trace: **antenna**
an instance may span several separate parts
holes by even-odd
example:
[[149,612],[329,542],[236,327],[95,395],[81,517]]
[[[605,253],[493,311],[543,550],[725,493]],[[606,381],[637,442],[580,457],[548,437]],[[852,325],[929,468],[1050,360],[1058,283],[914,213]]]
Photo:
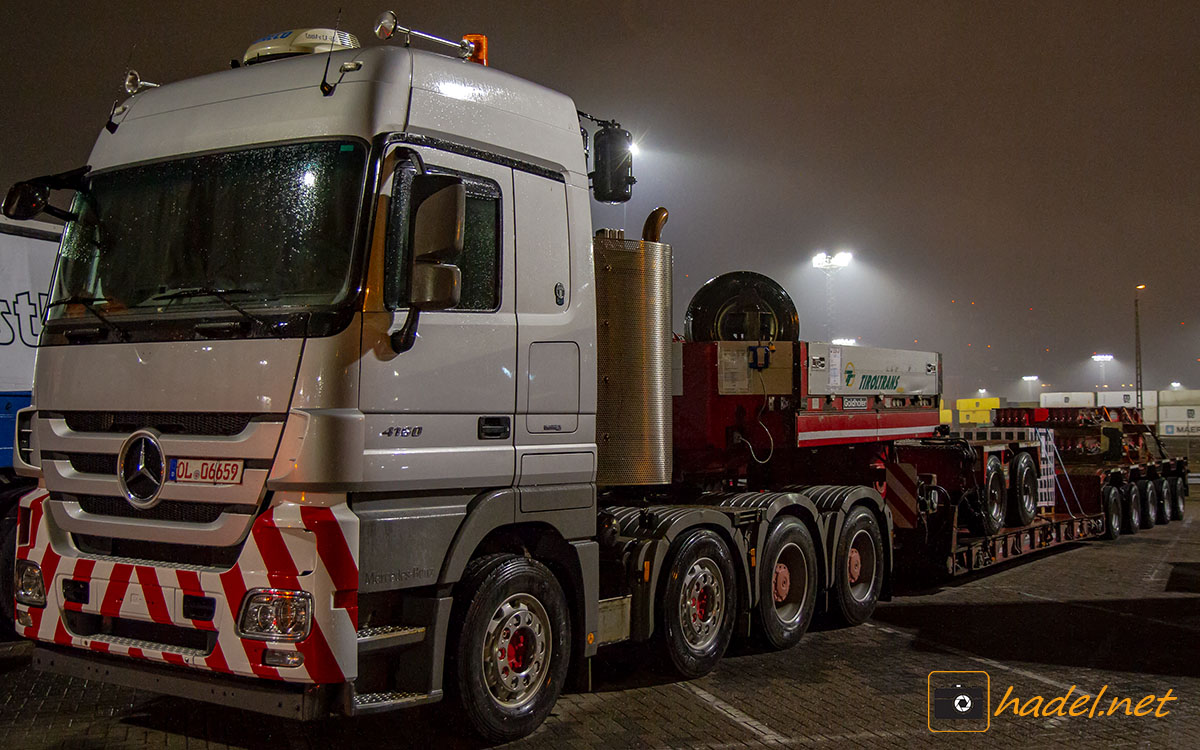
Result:
[[338,37],[338,33],[340,29],[340,17],[342,10],[339,6],[336,17],[333,37],[330,41],[329,48],[322,81],[320,85],[320,90],[323,96],[329,97],[333,94],[337,86],[341,81],[341,77],[332,85],[328,82],[327,77],[328,71],[333,49]]

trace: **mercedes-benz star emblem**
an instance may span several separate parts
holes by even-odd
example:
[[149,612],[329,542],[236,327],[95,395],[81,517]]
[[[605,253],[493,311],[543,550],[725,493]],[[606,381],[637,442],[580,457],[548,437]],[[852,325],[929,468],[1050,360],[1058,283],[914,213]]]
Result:
[[159,500],[159,495],[166,479],[166,462],[155,434],[148,431],[139,431],[130,436],[122,446],[118,459],[118,480],[128,502],[136,508],[145,510],[155,506]]

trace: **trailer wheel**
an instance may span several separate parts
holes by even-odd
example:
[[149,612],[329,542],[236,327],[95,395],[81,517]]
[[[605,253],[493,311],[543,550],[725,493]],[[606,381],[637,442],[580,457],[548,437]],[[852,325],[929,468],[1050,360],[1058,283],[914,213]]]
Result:
[[1126,483],[1122,485],[1123,505],[1123,516],[1122,533],[1131,535],[1137,533],[1141,527],[1141,511],[1142,499],[1137,486],[1133,483]]
[[1183,478],[1179,477],[1173,477],[1168,480],[1172,490],[1172,515],[1175,520],[1182,520],[1184,516],[1184,512],[1185,498],[1187,494],[1187,485]]
[[731,555],[725,542],[713,531],[696,528],[684,534],[673,542],[670,551],[670,561],[659,609],[661,618],[660,647],[673,668],[686,679],[698,678],[710,672],[723,656],[732,638],[735,613],[737,605],[736,574]]
[[883,581],[883,555],[882,538],[879,525],[873,513],[860,505],[852,510],[843,524],[838,543],[836,559],[836,575],[833,612],[846,625],[857,625],[869,619],[877,604]]
[[1142,529],[1154,528],[1157,508],[1157,494],[1155,489],[1153,483],[1148,480],[1138,480],[1137,486],[1141,499],[1141,515],[1140,524]]
[[1005,490],[1001,462],[997,457],[993,456],[987,460],[985,479],[977,513],[980,531],[986,536],[993,536],[999,532],[1003,525],[1005,510]]
[[477,559],[469,565],[455,597],[455,622],[462,624],[452,654],[454,679],[451,686],[476,732],[490,742],[508,742],[531,734],[551,711],[561,691],[566,676],[571,645],[567,603],[559,582],[545,566],[535,560],[510,554],[496,554]]
[[0,518],[0,637],[7,637],[15,634],[14,589],[14,568],[15,562],[18,503],[13,503]]
[[1153,481],[1158,495],[1156,523],[1161,524],[1166,524],[1173,520],[1173,514],[1172,512],[1174,503],[1172,489],[1170,482],[1165,478],[1160,478]]
[[1020,452],[1010,465],[1010,492],[1008,516],[1010,525],[1019,526],[1027,526],[1032,523],[1036,515],[1037,505],[1037,478],[1034,460],[1028,452]]
[[1121,498],[1119,490],[1114,485],[1108,484],[1102,488],[1102,501],[1105,520],[1105,530],[1102,538],[1108,540],[1116,540],[1121,535]]
[[759,599],[757,609],[758,632],[761,640],[774,649],[783,650],[796,645],[808,628],[815,608],[817,588],[817,556],[811,535],[805,524],[796,518],[785,517],[776,520],[769,533],[759,563]]

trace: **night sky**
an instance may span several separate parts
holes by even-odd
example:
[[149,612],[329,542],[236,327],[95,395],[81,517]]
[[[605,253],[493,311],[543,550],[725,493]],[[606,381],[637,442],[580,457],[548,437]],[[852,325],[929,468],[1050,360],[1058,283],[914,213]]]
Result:
[[[401,23],[442,36],[487,33],[493,66],[568,93],[582,110],[621,121],[640,144],[634,200],[623,207],[595,207],[596,226],[626,226],[635,233],[656,204],[671,209],[664,239],[674,246],[676,327],[695,288],[716,273],[754,269],[778,279],[798,302],[803,338],[860,337],[863,344],[935,350],[944,353],[948,397],[974,396],[977,387],[1018,400],[1029,396],[1021,375],[1038,374],[1051,390],[1092,390],[1103,381],[1093,351],[1116,355],[1104,371],[1111,390],[1133,380],[1133,290],[1141,282],[1145,387],[1200,387],[1200,134],[1200,2],[1041,2],[764,2],[550,3],[450,2],[396,4]],[[285,29],[333,25],[339,4],[296,1],[257,3],[30,3],[11,19],[2,54],[8,81],[0,184],[83,164],[129,67],[162,84],[224,68],[256,38]],[[828,328],[824,277],[809,264],[814,251],[852,249],[856,262],[833,279],[833,324]],[[342,26],[372,46],[372,21],[388,5],[356,2],[342,12]]]

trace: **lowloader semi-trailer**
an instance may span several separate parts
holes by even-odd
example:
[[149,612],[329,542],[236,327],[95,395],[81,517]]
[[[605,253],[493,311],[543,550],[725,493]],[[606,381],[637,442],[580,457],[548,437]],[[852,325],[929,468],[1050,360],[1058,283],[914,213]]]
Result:
[[[454,697],[477,732],[493,741],[529,734],[551,711],[570,670],[583,681],[601,645],[652,640],[665,663],[686,678],[711,671],[737,631],[780,649],[799,642],[819,605],[851,625],[867,619],[909,559],[951,570],[966,538],[1033,548],[1106,530],[1102,508],[1039,509],[1049,432],[979,442],[938,435],[941,362],[938,354],[802,342],[794,307],[778,284],[748,271],[713,279],[691,300],[683,342],[671,335],[671,248],[660,241],[666,210],[650,214],[640,240],[590,226],[589,187],[598,201],[627,201],[633,183],[628,131],[579,112],[568,97],[487,67],[484,37],[447,41],[405,28],[385,12],[376,33],[399,44],[363,49],[344,31],[301,29],[258,40],[234,70],[156,87],[129,75],[130,99],[113,108],[86,167],[17,184],[4,202],[5,215],[26,220],[45,210],[67,221],[39,346],[32,406],[18,414],[17,468],[39,485],[20,501],[15,532],[15,619],[40,668],[301,719],[392,710]],[[70,210],[48,203],[52,189],[73,194]],[[413,39],[450,51],[447,56],[410,48]],[[598,126],[590,143],[581,121]]]

